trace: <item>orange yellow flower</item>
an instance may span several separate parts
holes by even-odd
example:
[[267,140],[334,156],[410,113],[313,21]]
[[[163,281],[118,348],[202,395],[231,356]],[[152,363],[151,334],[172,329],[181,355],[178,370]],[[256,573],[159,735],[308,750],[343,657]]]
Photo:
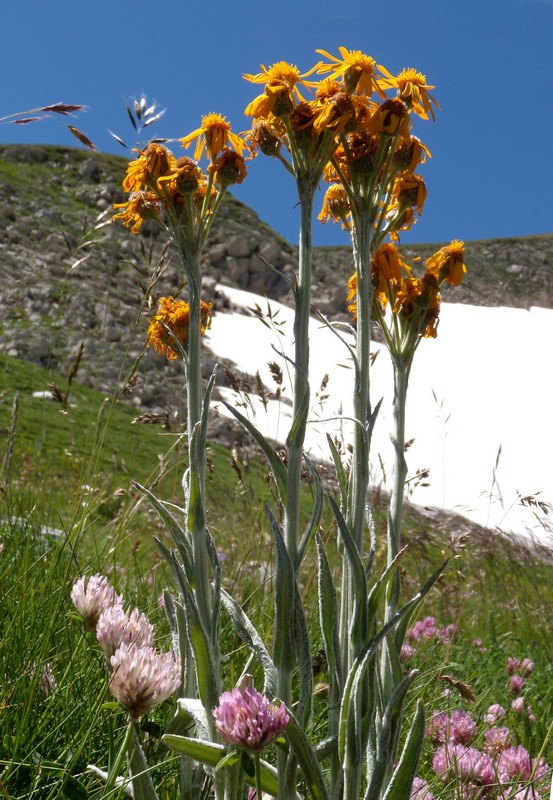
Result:
[[159,199],[157,193],[150,191],[139,191],[131,194],[128,201],[124,203],[113,204],[115,209],[120,208],[124,210],[114,215],[113,219],[121,219],[124,225],[130,229],[133,234],[138,233],[143,221],[149,219],[158,219],[160,208]]
[[193,156],[198,161],[205,149],[210,160],[214,161],[222,149],[230,145],[241,154],[245,148],[245,144],[242,138],[236,134],[232,133],[230,124],[225,117],[217,113],[210,113],[202,117],[202,122],[201,126],[180,140],[183,147],[188,148],[192,142],[196,140],[196,148]]
[[399,98],[420,117],[427,120],[429,113],[433,120],[436,120],[432,103],[439,109],[440,107],[436,100],[428,91],[436,87],[426,84],[426,77],[412,68],[408,68],[401,71],[396,78],[383,67],[378,67],[385,76],[383,83],[388,86],[397,88]]
[[348,218],[351,211],[347,194],[344,188],[339,184],[333,184],[326,190],[322,209],[318,216],[318,220],[324,223],[331,219],[336,223],[342,221],[342,227],[349,230],[350,224]]
[[[357,272],[355,272],[348,281],[348,294],[346,299],[348,303],[350,301],[356,296],[357,290]],[[353,320],[355,320],[357,316],[357,304],[356,299],[354,302],[347,306],[347,309],[352,315]]]
[[409,141],[401,143],[394,153],[394,164],[405,171],[410,172],[414,172],[418,165],[424,163],[431,155],[428,149],[417,137],[411,136]]
[[335,80],[342,78],[346,92],[350,93],[357,92],[358,94],[370,96],[375,92],[383,99],[385,96],[380,84],[374,73],[377,65],[374,59],[358,50],[350,51],[340,45],[339,50],[342,59],[333,56],[325,50],[316,50],[316,52],[330,60],[331,63],[319,62],[316,67],[318,74],[330,73],[328,77]]
[[423,207],[427,194],[426,186],[422,177],[416,174],[404,172],[397,177],[394,183],[392,198],[392,205],[396,204],[401,208],[416,208],[419,216],[422,214]]
[[261,64],[262,73],[254,74],[243,74],[244,79],[254,83],[265,84],[264,92],[253,100],[246,108],[245,115],[257,118],[267,118],[271,113],[278,117],[289,114],[296,102],[305,101],[299,90],[298,85],[309,86],[317,85],[304,79],[314,71],[313,69],[306,73],[301,74],[296,66],[280,60],[268,68]]
[[244,158],[237,152],[228,148],[224,148],[218,156],[216,160],[211,164],[209,169],[214,172],[214,182],[218,185],[226,187],[230,185],[238,184],[242,183],[247,174]]
[[155,189],[159,178],[174,171],[176,164],[173,154],[162,145],[155,143],[151,143],[142,151],[136,151],[141,155],[135,160],[128,163],[126,175],[122,183],[123,189],[128,192],[139,192],[144,186],[149,189]]
[[[156,352],[166,355],[168,360],[174,360],[179,356],[174,348],[176,339],[185,349],[187,344],[189,334],[190,316],[189,304],[184,301],[177,300],[171,296],[160,298],[158,311],[156,315],[151,318],[147,333],[148,337],[147,346],[153,346]],[[212,304],[201,301],[200,316],[201,333],[203,334],[211,327],[212,311]]]
[[391,135],[397,135],[400,142],[408,142],[410,139],[410,131],[411,123],[407,107],[400,99],[389,99],[379,105],[366,123],[365,130],[369,133],[383,133]]
[[464,243],[458,240],[454,240],[448,245],[443,247],[425,262],[428,272],[434,276],[440,284],[445,280],[448,284],[455,286],[460,285],[462,281],[463,275],[467,272],[467,268],[464,262]]
[[281,124],[279,120],[275,118],[273,121],[262,119],[255,120],[249,134],[250,150],[250,155],[255,156],[257,148],[265,155],[273,157],[278,154],[282,146],[282,140],[286,131],[279,129]]
[[159,178],[159,183],[164,185],[169,193],[175,191],[181,194],[188,194],[196,191],[203,176],[200,168],[195,161],[187,157],[180,157],[176,162],[173,172],[163,177]]
[[316,115],[314,123],[314,129],[319,134],[324,132],[326,128],[341,133],[351,120],[355,118],[356,109],[351,98],[335,80],[328,78],[321,82],[316,93],[316,98],[314,106]]
[[402,281],[401,286],[397,293],[393,313],[399,315],[410,324],[416,325],[418,335],[427,338],[436,338],[441,300],[437,281],[427,273],[422,279],[412,278]]

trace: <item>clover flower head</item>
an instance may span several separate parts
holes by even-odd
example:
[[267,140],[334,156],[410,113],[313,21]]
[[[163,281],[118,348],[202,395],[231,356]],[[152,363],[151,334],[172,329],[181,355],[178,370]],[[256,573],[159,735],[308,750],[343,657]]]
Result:
[[416,622],[414,624],[407,632],[408,637],[414,641],[418,641],[422,640],[427,641],[435,636],[437,629],[436,620],[433,616],[428,616],[423,619]]
[[121,644],[131,645],[135,644],[139,647],[153,646],[154,640],[154,629],[147,617],[136,608],[131,611],[125,611],[122,605],[115,605],[104,610],[99,617],[96,628],[97,639],[101,648],[108,658],[112,656]]
[[434,756],[432,764],[435,773],[445,781],[455,779],[460,785],[470,784],[481,787],[493,784],[495,780],[495,769],[491,758],[487,755],[472,747],[467,747],[460,743],[454,744],[448,743],[440,746]]
[[514,713],[518,715],[522,714],[524,710],[524,699],[522,696],[518,696],[511,702],[511,707]]
[[116,700],[137,720],[146,712],[159,705],[172,695],[181,683],[180,666],[172,651],[160,652],[149,646],[140,647],[135,644],[121,644],[109,661],[114,672],[109,684],[109,690]]
[[434,743],[467,744],[475,738],[477,727],[471,716],[466,712],[460,709],[456,709],[450,713],[447,712],[435,713],[431,719],[426,731],[427,735]]
[[405,641],[402,645],[400,652],[400,661],[407,661],[411,658],[416,654],[416,649]]
[[511,732],[507,726],[493,726],[484,732],[485,743],[484,748],[486,752],[492,755],[499,753],[510,744]]
[[499,703],[490,705],[486,714],[484,717],[485,722],[490,725],[494,725],[496,721],[500,719],[505,716],[505,710]]
[[516,781],[522,781],[527,782],[532,778],[535,782],[539,781],[543,778],[551,773],[551,769],[542,757],[537,763],[522,745],[504,748],[499,757],[497,764],[497,772],[500,783],[504,784]]
[[37,671],[39,672],[39,678],[38,687],[43,697],[47,697],[57,689],[57,683],[50,664],[49,662],[39,665],[35,664],[29,674],[31,679],[33,679]]
[[515,674],[510,677],[508,684],[508,690],[513,694],[519,694],[523,689],[526,682],[519,674]]
[[98,619],[103,611],[113,605],[122,604],[123,600],[122,596],[116,593],[114,588],[110,584],[105,576],[97,574],[90,577],[82,576],[74,583],[70,595],[71,600],[87,626],[91,630],[95,629]]
[[417,776],[416,776],[413,781],[411,792],[408,800],[434,800],[434,796],[429,789],[429,784],[423,779]]
[[223,693],[220,697],[218,706],[213,709],[213,716],[215,720],[215,726],[224,742],[258,752],[271,743],[281,731],[285,729],[289,721],[289,717],[285,706],[277,702],[272,702],[266,697],[260,693],[251,685],[246,684]]

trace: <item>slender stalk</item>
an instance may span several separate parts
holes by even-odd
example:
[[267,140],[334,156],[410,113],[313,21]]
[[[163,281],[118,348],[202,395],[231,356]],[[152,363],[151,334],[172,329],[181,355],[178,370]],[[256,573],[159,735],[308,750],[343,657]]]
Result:
[[[388,519],[388,538],[387,561],[388,567],[399,552],[401,540],[401,526],[407,470],[407,466],[405,458],[405,423],[407,390],[408,386],[409,362],[400,355],[394,355],[393,360],[394,387],[393,408],[393,423],[392,440],[395,453],[393,477]],[[394,616],[398,608],[400,587],[399,574],[396,571],[387,600],[386,622]]]
[[258,753],[255,753],[254,756],[255,773],[256,791],[256,800],[262,800],[263,795],[262,792],[261,774],[260,763],[260,757]]
[[[189,484],[186,494],[189,498],[188,523],[192,538],[196,581],[195,593],[199,613],[206,630],[209,630],[212,606],[209,573],[209,562],[205,538],[205,453],[191,446],[191,440],[195,429],[201,419],[202,411],[201,338],[201,293],[202,283],[199,247],[191,254],[181,254],[186,264],[189,283],[189,305],[190,313],[187,349],[187,424],[189,447],[189,470],[185,477]],[[193,481],[195,485],[196,497],[191,491]]]
[[[356,421],[353,434],[353,456],[348,493],[348,503],[346,520],[353,539],[362,557],[365,527],[367,495],[369,483],[369,445],[368,426],[371,414],[370,393],[370,342],[373,289],[371,279],[371,268],[372,224],[367,215],[360,212],[354,216],[352,231],[353,258],[357,277],[357,324],[356,345],[358,364],[353,395],[354,417]],[[344,558],[343,563],[340,621],[340,640],[344,671],[346,675],[356,654],[353,650],[349,627],[353,616],[355,599],[351,571],[348,560]]]
[[298,186],[301,214],[299,249],[299,259],[294,326],[295,353],[294,357],[295,367],[293,405],[293,425],[287,440],[288,458],[285,533],[285,540],[289,556],[296,570],[300,567],[297,562],[298,556],[301,495],[301,476],[304,440],[309,407],[309,322],[311,298],[312,222],[314,187],[310,181],[298,179]]
[[106,795],[114,789],[120,771],[132,741],[134,732],[134,720],[129,720],[121,746],[113,763],[109,771],[108,777],[104,789],[104,794]]

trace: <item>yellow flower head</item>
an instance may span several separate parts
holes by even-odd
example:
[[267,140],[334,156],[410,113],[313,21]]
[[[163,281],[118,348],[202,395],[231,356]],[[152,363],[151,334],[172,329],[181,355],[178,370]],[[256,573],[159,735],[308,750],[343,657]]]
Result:
[[304,100],[297,85],[312,86],[317,84],[303,80],[315,70],[301,74],[296,66],[281,60],[268,68],[261,64],[262,72],[255,75],[251,74],[243,74],[244,79],[254,83],[265,84],[264,93],[255,98],[245,109],[245,115],[257,118],[267,118],[271,113],[278,117],[288,115],[294,107],[295,102],[300,102]]
[[244,158],[237,152],[228,148],[224,148],[215,161],[211,164],[209,169],[214,172],[214,182],[218,185],[225,187],[230,185],[242,183],[247,174]]
[[193,156],[198,161],[205,149],[210,160],[214,161],[222,149],[230,144],[240,155],[245,148],[243,139],[232,132],[230,124],[225,117],[217,113],[210,113],[202,117],[201,127],[179,140],[186,149],[196,139],[196,148]]
[[402,142],[396,150],[394,154],[394,164],[404,171],[410,172],[414,172],[418,165],[424,163],[431,155],[428,149],[417,137],[411,136],[408,142]]
[[[348,288],[347,303],[354,298],[357,292],[357,273],[355,272],[348,281]],[[347,309],[352,315],[353,320],[355,320],[357,316],[357,302],[355,301],[349,305],[348,305]]]
[[160,209],[158,196],[155,192],[147,191],[139,191],[135,193],[132,193],[128,201],[124,203],[114,204],[114,209],[121,208],[124,210],[114,215],[113,219],[121,219],[124,225],[130,229],[133,234],[137,234],[143,221],[149,219],[158,219]]
[[318,216],[318,220],[324,223],[331,219],[336,223],[342,221],[342,228],[349,229],[350,226],[348,218],[351,211],[347,194],[344,188],[339,184],[332,184],[326,191],[321,212]]
[[458,240],[454,240],[448,245],[443,247],[425,262],[429,274],[433,275],[440,285],[445,280],[448,284],[456,286],[461,284],[463,276],[466,272],[467,268],[464,262],[464,243]]
[[410,131],[411,123],[406,105],[400,99],[389,99],[377,107],[366,124],[366,131],[373,134],[380,133],[399,136],[399,142],[408,142],[410,138]]
[[380,302],[381,306],[385,308],[390,297],[391,292],[395,291],[402,283],[404,278],[403,273],[406,273],[407,277],[411,277],[411,272],[409,266],[403,261],[394,243],[383,243],[374,253],[371,260],[372,281],[375,291],[376,299]]
[[388,86],[397,88],[399,98],[420,117],[427,120],[429,113],[433,120],[435,120],[435,116],[432,105],[433,103],[439,110],[440,106],[435,99],[428,91],[436,87],[427,84],[425,76],[412,68],[408,68],[401,71],[397,77],[392,76],[384,67],[378,67],[386,77],[382,83]]
[[427,191],[422,177],[416,174],[406,172],[401,174],[395,179],[392,196],[392,204],[396,204],[401,208],[416,208],[419,216],[421,215],[424,203],[427,195]]
[[402,282],[401,287],[397,293],[393,313],[400,315],[407,323],[417,325],[417,334],[425,338],[436,338],[441,300],[437,281],[427,273],[422,279],[410,278]]
[[169,174],[160,178],[158,182],[166,191],[170,196],[176,192],[180,194],[189,194],[196,191],[203,176],[200,168],[195,161],[187,157],[182,157],[176,160],[174,170]]
[[314,127],[317,133],[324,133],[324,129],[330,129],[339,133],[346,129],[351,120],[355,119],[356,109],[351,97],[343,91],[343,87],[331,78],[327,78],[321,82],[317,90],[315,103],[316,115]]
[[356,92],[362,95],[371,96],[375,91],[381,98],[385,97],[379,82],[374,75],[376,64],[374,59],[358,50],[350,51],[342,46],[338,48],[342,59],[333,56],[325,50],[315,50],[320,54],[329,59],[331,63],[319,62],[316,67],[318,74],[330,73],[329,78],[336,80],[342,78],[346,92],[351,93]]
[[[168,360],[175,360],[179,354],[173,349],[175,338],[185,349],[188,340],[190,319],[190,311],[188,303],[176,299],[171,296],[160,298],[158,311],[156,315],[150,319],[147,347],[153,346],[156,352],[166,355]],[[201,301],[200,316],[201,333],[203,334],[211,327],[212,309],[212,304]]]
[[176,164],[173,154],[162,145],[155,143],[150,143],[143,151],[139,151],[139,157],[135,160],[128,163],[126,175],[122,183],[123,189],[128,192],[139,192],[143,186],[150,189],[155,189],[159,178],[172,172]]
[[258,149],[265,155],[273,157],[277,155],[281,148],[285,130],[281,127],[282,123],[276,117],[272,120],[259,119],[254,121],[252,128],[249,134],[250,149],[250,153],[253,157]]

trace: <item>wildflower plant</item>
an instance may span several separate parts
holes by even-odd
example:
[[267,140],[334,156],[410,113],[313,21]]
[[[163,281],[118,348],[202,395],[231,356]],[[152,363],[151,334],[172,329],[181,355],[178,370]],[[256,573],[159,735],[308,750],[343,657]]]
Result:
[[[180,796],[191,800],[201,797],[206,777],[216,800],[242,800],[247,783],[257,794],[295,800],[309,795],[316,800],[402,800],[410,795],[424,738],[424,709],[419,701],[409,729],[403,730],[404,703],[418,671],[404,671],[400,657],[409,621],[441,571],[431,577],[411,599],[402,599],[399,572],[402,510],[406,475],[404,426],[409,373],[420,340],[437,335],[441,283],[459,284],[465,269],[462,244],[456,241],[428,260],[423,274],[399,254],[397,240],[422,213],[426,196],[424,180],[416,171],[431,154],[412,133],[413,118],[434,119],[438,105],[424,76],[411,68],[395,76],[364,53],[339,48],[340,57],[318,50],[321,59],[305,72],[283,60],[243,78],[263,89],[244,110],[253,127],[244,135],[234,135],[226,118],[214,112],[204,116],[198,128],[180,140],[185,149],[195,146],[192,157],[176,157],[161,142],[150,142],[129,165],[122,185],[129,198],[116,206],[116,217],[137,234],[145,220],[161,225],[179,256],[188,297],[163,297],[149,324],[147,343],[169,359],[181,359],[186,374],[189,465],[183,478],[184,508],[169,507],[145,487],[140,487],[172,534],[173,548],[156,543],[172,570],[177,593],[164,592],[164,605],[174,641],[171,655],[156,653],[147,624],[112,609],[95,621],[113,673],[109,688],[134,721],[178,688],[177,713],[162,741],[180,755]],[[245,151],[251,159],[263,154],[277,160],[294,180],[300,211],[298,272],[291,284],[295,300],[292,417],[283,457],[237,409],[231,409],[263,450],[272,470],[278,507],[266,509],[276,552],[272,653],[240,604],[221,587],[221,567],[208,525],[205,499],[206,431],[214,374],[203,388],[201,377],[201,338],[211,324],[212,307],[202,299],[201,253],[226,190],[246,177]],[[327,322],[343,342],[354,364],[352,457],[346,464],[334,442],[328,442],[338,478],[339,499],[329,498],[336,518],[341,568],[337,586],[319,531],[323,501],[322,480],[303,452],[310,405],[308,326],[311,302],[312,234],[315,193],[323,179],[328,185],[319,220],[339,222],[351,235],[354,271],[349,283],[352,341]],[[381,574],[375,568],[376,531],[367,503],[371,435],[380,406],[372,408],[370,395],[371,329],[379,326],[394,366],[394,428],[395,466],[387,535],[387,562]],[[323,722],[313,723],[312,640],[299,588],[307,551],[317,548],[319,625],[328,672],[328,704]],[[263,672],[263,693],[256,692],[248,678],[226,691],[220,641],[220,616],[223,605],[237,633],[251,653],[249,662]],[[136,797],[157,798],[151,778],[140,782],[135,767],[144,761],[136,726],[127,735],[121,752],[128,752]],[[308,519],[303,519],[301,495],[303,469],[311,474],[316,491]],[[276,742],[276,766],[260,757],[260,750]],[[110,771],[107,784],[114,787],[122,756]],[[413,791],[422,799],[427,788],[421,783]],[[112,634],[115,628],[122,637],[116,650]]]

